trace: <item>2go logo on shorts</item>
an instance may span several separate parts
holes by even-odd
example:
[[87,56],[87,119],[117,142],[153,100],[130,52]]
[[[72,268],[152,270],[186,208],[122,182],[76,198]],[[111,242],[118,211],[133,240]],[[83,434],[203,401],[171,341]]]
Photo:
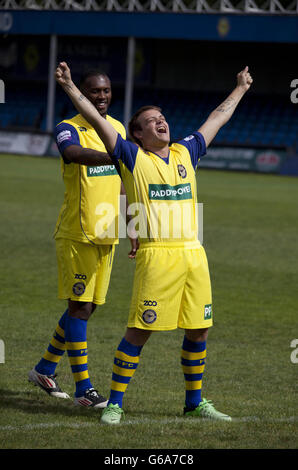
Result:
[[[157,314],[156,311],[151,308],[149,308],[144,311],[142,315],[142,320],[147,324],[151,324],[155,322],[157,318]],[[157,305],[157,301],[153,300],[144,300],[144,306],[149,307],[156,307]]]
[[[84,282],[76,282],[73,286],[72,288],[73,292],[76,296],[82,296],[85,291],[86,287]],[[85,281],[87,278],[87,276],[83,274],[76,273],[74,277],[76,277],[74,278],[81,281]]]
[[144,306],[157,306],[157,302],[155,301],[148,300],[144,300]]

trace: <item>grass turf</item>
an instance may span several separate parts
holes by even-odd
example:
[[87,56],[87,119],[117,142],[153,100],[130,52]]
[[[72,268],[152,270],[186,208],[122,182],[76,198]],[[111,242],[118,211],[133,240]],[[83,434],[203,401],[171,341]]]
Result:
[[[63,187],[58,160],[23,156],[0,156],[2,177],[0,205],[1,211],[1,320],[0,337],[5,343],[5,363],[0,365],[0,449],[292,449],[297,447],[297,377],[298,365],[291,362],[291,341],[298,337],[297,303],[298,249],[297,243],[298,215],[297,205],[298,191],[297,179],[277,176],[202,170],[198,173],[199,201],[204,203],[204,245],[208,256],[213,288],[214,326],[210,331],[207,348],[207,362],[203,382],[203,395],[213,400],[219,410],[229,413],[234,419],[232,423],[209,422],[183,418],[184,382],[180,364],[180,353],[183,331],[155,333],[143,350],[140,365],[126,393],[124,404],[126,419],[116,428],[99,425],[99,412],[74,407],[71,400],[65,401],[51,398],[27,382],[27,373],[40,358],[46,348],[58,320],[65,309],[65,304],[57,299],[56,258],[52,234],[63,197]],[[98,308],[88,324],[88,341],[90,377],[95,387],[108,397],[114,352],[125,330],[135,264],[128,259],[129,243],[123,239],[116,252],[110,287],[106,304]],[[66,356],[58,366],[59,382],[71,396],[75,388]]]

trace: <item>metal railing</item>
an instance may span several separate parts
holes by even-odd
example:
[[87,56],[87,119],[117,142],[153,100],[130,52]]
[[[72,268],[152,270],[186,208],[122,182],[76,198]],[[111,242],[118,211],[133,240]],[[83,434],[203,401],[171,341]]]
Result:
[[298,15],[298,0],[84,0],[80,1],[72,0],[0,0],[0,9],[21,9],[44,10],[66,10],[89,11],[148,12],[214,13],[260,14],[285,14]]

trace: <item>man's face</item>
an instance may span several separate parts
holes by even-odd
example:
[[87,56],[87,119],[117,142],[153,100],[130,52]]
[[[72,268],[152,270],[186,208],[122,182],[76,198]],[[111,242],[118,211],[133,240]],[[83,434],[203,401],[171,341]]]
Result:
[[158,110],[154,109],[149,110],[145,111],[138,117],[138,122],[142,130],[135,131],[135,135],[142,142],[144,149],[150,149],[151,146],[156,147],[163,147],[169,143],[170,139],[170,135],[169,126],[164,116]]
[[110,81],[107,76],[99,75],[97,76],[91,76],[87,78],[81,88],[82,93],[87,97],[96,108],[101,115],[105,117],[107,113],[108,108],[110,104],[112,95],[111,89],[111,85]]

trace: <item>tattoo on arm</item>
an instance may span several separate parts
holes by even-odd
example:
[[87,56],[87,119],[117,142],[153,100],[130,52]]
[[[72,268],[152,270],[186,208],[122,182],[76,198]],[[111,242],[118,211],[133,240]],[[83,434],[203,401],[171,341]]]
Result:
[[81,94],[79,97],[79,101],[83,101],[85,98],[85,96]]
[[235,100],[232,98],[227,98],[217,109],[216,107],[216,111],[225,113],[232,109],[236,104]]

